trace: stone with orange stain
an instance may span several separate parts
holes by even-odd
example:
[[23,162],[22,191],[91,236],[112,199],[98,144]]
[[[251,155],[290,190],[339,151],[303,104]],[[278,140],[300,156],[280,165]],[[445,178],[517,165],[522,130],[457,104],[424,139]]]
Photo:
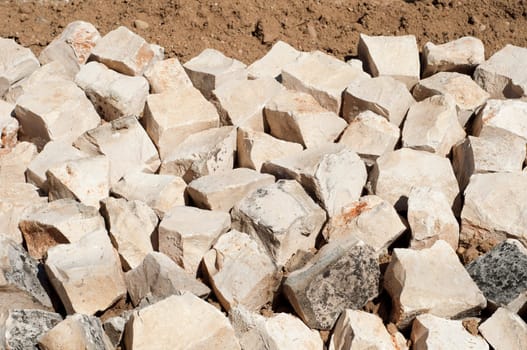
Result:
[[157,94],[169,91],[177,91],[193,86],[191,81],[177,57],[164,60],[160,61],[154,63],[148,67],[144,74],[150,85],[150,92],[153,94]]
[[502,132],[506,132],[520,137],[527,141],[527,101],[524,101],[516,99],[502,100],[490,99],[476,117],[473,124],[473,136],[486,137],[498,136]]

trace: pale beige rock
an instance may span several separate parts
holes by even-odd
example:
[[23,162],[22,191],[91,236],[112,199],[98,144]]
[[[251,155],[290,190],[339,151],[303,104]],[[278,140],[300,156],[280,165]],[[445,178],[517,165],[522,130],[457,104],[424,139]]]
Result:
[[459,122],[455,101],[450,95],[437,95],[428,98],[411,106],[408,113],[402,132],[402,142],[404,147],[427,151],[442,156],[446,156],[454,145],[464,139],[466,134]]
[[112,194],[130,200],[137,200],[142,201],[154,210],[160,219],[164,218],[165,213],[175,206],[185,205],[185,190],[187,185],[182,178],[171,175],[150,174],[141,172],[134,172],[125,175],[121,180],[111,187]]
[[143,77],[136,76],[132,77],[116,72],[108,68],[103,64],[96,62],[91,62],[82,66],[75,78],[76,84],[83,89],[90,100],[91,100],[101,117],[108,121],[112,121],[121,117],[133,116],[139,118],[142,116],[149,89],[148,81]]
[[491,346],[496,350],[523,349],[527,347],[527,324],[516,314],[511,312],[504,308],[500,308],[495,311],[493,315],[479,326],[479,331]]
[[107,157],[101,155],[68,161],[53,167],[46,171],[46,176],[49,188],[49,200],[51,201],[59,199],[68,198],[77,200],[84,204],[99,207],[99,201],[109,196],[110,180],[110,165]]
[[272,78],[281,80],[281,70],[288,64],[295,61],[300,56],[301,52],[297,50],[285,42],[278,40],[264,56],[247,67],[248,78],[251,79]]
[[335,144],[327,144],[318,148],[308,149],[294,155],[273,160],[265,163],[262,168],[262,172],[270,173],[281,179],[295,179],[301,184],[307,192],[315,198],[326,211],[329,217],[341,214],[345,206],[359,199],[367,179],[367,173],[365,164],[355,152],[343,145]]
[[478,66],[474,73],[474,80],[494,98],[517,98],[527,95],[527,70],[525,69],[527,60],[527,48],[520,47],[508,44],[489,58],[489,59]]
[[211,247],[218,237],[228,231],[231,225],[230,215],[224,212],[204,210],[192,207],[176,206],[166,213],[159,226],[159,251],[167,255],[175,261],[188,272],[194,275],[196,274],[203,256]]
[[161,298],[165,298],[171,295],[180,295],[186,292],[190,292],[199,297],[205,297],[209,295],[210,290],[207,286],[195,279],[195,276],[185,271],[166,255],[158,252],[151,252],[145,256],[144,260],[135,268],[127,272],[125,276],[128,291],[133,305],[138,306],[143,298],[147,297]]
[[88,233],[99,231],[106,231],[105,223],[103,217],[99,214],[98,207],[87,206],[71,199],[61,199],[37,206],[23,215],[20,220],[19,227],[23,235],[26,246],[29,253],[33,258],[42,259],[45,255],[48,249],[62,243],[73,243],[77,242]]
[[233,230],[220,236],[210,251],[205,254],[202,262],[205,275],[222,306],[228,311],[233,307],[241,305],[253,311],[259,311],[261,307],[272,301],[281,281],[281,272],[262,246],[253,238],[245,233]]
[[501,131],[505,131],[527,140],[527,101],[509,99],[511,100],[488,100],[485,106],[476,117],[473,124],[473,136],[488,137],[495,135]]
[[[0,58],[0,80],[4,80],[7,84],[7,88],[15,83],[28,76],[40,66],[39,62],[30,49],[25,48],[18,44],[12,39],[0,38],[0,52],[2,52],[2,56]],[[0,89],[0,97],[6,92]]]
[[251,169],[243,168],[239,168],[216,174],[206,175],[192,181],[187,187],[187,191],[196,206],[205,209],[229,212],[234,205],[249,194],[261,187],[274,183],[274,177],[267,174],[262,174]]
[[335,113],[326,109],[319,105],[313,97],[307,93],[289,90],[286,90],[267,103],[264,109],[264,113],[265,119],[269,126],[271,135],[283,140],[302,144],[305,148],[317,147],[325,143],[335,141],[348,124]]
[[236,146],[236,128],[231,126],[224,126],[226,127],[214,128],[195,133],[189,136],[180,144],[163,160],[160,170],[160,174],[170,174],[182,177],[188,183],[197,178],[202,176],[221,172],[233,169]]
[[436,95],[450,95],[454,98],[458,112],[458,120],[463,127],[475,112],[489,99],[490,95],[478,85],[467,75],[454,72],[440,72],[418,82],[412,91],[414,96],[419,102],[427,98]]
[[309,94],[324,108],[337,114],[340,114],[342,102],[342,93],[351,82],[358,79],[364,79],[369,78],[369,75],[358,69],[334,57],[319,51],[307,53],[303,53],[294,61],[282,68],[282,82],[286,88]]
[[247,76],[246,65],[240,61],[227,57],[222,53],[213,49],[205,49],[201,53],[184,64],[183,65],[194,86],[201,92],[206,99],[212,98],[212,91],[224,83],[231,80],[246,79]]
[[389,152],[379,157],[370,175],[374,193],[391,203],[399,211],[405,211],[407,208],[407,199],[410,192],[413,187],[430,187],[444,193],[452,206],[459,193],[459,187],[449,160],[430,153],[406,148],[403,148],[392,152]]
[[112,121],[97,128],[88,131],[75,140],[74,146],[81,150],[93,156],[101,154],[107,156],[110,163],[110,180],[112,185],[118,182],[125,175],[137,171],[152,173],[156,172],[160,164],[159,156],[155,146],[149,138],[147,134],[135,117],[124,117]]
[[133,76],[141,76],[155,57],[155,52],[149,44],[142,38],[125,27],[121,26],[116,29],[108,33],[97,41],[96,45],[92,48],[90,59],[103,63],[108,67],[120,73]]
[[17,140],[17,136],[19,128],[19,124],[17,120],[11,116],[16,106],[0,99],[0,154],[16,146]]
[[268,77],[254,80],[232,80],[223,84],[212,91],[212,100],[220,114],[221,125],[231,125],[240,126],[263,132],[265,128],[264,124],[263,109],[267,102],[285,90],[282,85],[272,78]]
[[238,166],[254,169],[260,171],[263,164],[267,161],[301,152],[303,148],[301,144],[292,142],[284,141],[262,132],[254,131],[250,129],[239,127],[237,130],[237,162]]
[[390,122],[397,126],[400,126],[408,110],[415,102],[407,87],[401,82],[389,76],[380,76],[370,79],[365,79],[353,81],[345,90],[343,96],[343,109],[342,114],[343,118],[350,122],[356,118],[360,113],[369,110],[384,117]]
[[213,306],[191,294],[187,293],[180,296],[171,296],[143,309],[134,311],[126,326],[124,344],[127,350],[154,349],[192,350],[205,349],[226,349],[239,350],[240,346],[233,329],[227,318],[217,309]]
[[368,71],[375,77],[380,76],[390,76],[402,82],[410,89],[419,81],[420,73],[419,50],[417,46],[415,35],[393,36],[369,36],[365,34],[360,34],[358,46],[358,54],[369,69]]
[[27,167],[36,156],[37,154],[37,149],[34,144],[27,142],[20,142],[8,153],[4,154],[0,151],[0,177],[2,185],[7,185],[17,183],[22,183],[26,182],[25,171]]
[[297,250],[308,250],[314,247],[316,238],[326,220],[326,214],[305,192],[298,182],[290,180],[279,180],[277,183],[263,187],[254,192],[235,205],[231,212],[233,223],[233,228],[258,238],[267,249],[276,263],[280,266],[284,265]]
[[431,246],[438,240],[445,240],[455,251],[458,247],[459,239],[459,225],[452,211],[450,203],[443,193],[428,187],[416,187],[411,190],[408,197],[408,206],[407,217],[411,232],[410,247],[416,249],[427,248]]
[[401,329],[407,328],[416,316],[427,313],[446,318],[459,318],[474,315],[486,307],[486,299],[459,260],[455,252],[448,243],[442,240],[437,240],[432,247],[420,250],[394,248],[391,261],[384,275],[384,286],[392,298],[392,320]]
[[157,147],[159,151],[161,159],[163,159],[190,135],[198,132],[219,126],[219,116],[214,106],[204,98],[198,90],[193,87],[186,87],[186,88],[175,90],[171,90],[158,94],[149,95],[146,102],[143,123],[148,134]]
[[171,58],[159,61],[150,65],[144,73],[145,78],[148,80],[150,87],[150,93],[155,94],[171,91],[180,91],[193,86],[191,81],[180,62],[177,58]]
[[126,295],[126,286],[118,255],[105,232],[96,232],[86,235],[77,242],[68,244],[62,244],[48,249],[45,265],[46,271],[54,288],[59,296],[68,314],[79,313],[90,315],[104,310]]
[[154,232],[158,223],[157,215],[143,202],[136,200],[128,201],[125,199],[116,199],[111,197],[101,201],[101,211],[105,218],[109,232],[112,241],[120,255],[124,270],[136,268],[143,260],[146,255],[153,251],[152,243]]
[[21,127],[21,132],[24,138],[32,141],[41,149],[48,141],[61,140],[71,142],[84,132],[99,125],[100,119],[93,106],[82,90],[70,81],[57,81],[42,82],[19,97],[15,109],[15,113]]
[[471,74],[475,67],[485,61],[485,50],[483,42],[477,38],[469,36],[465,36],[455,40],[442,44],[437,45],[431,42],[427,42],[423,48],[424,71],[422,76],[427,77],[439,72],[445,72],[443,71]]
[[90,23],[82,21],[75,21],[68,24],[59,36],[54,39],[49,45],[44,48],[40,54],[39,59],[42,65],[55,61],[60,62],[65,68],[72,78],[79,70],[81,65],[86,63],[90,55],[91,51],[101,36],[97,29]]

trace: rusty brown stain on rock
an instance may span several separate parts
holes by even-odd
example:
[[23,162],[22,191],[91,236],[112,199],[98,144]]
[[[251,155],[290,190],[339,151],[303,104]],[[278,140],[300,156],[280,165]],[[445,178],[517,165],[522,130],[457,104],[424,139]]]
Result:
[[148,43],[144,43],[140,48],[137,53],[135,60],[136,67],[140,70],[146,66],[152,59],[154,57],[154,53],[149,44]]
[[367,207],[367,203],[365,202],[360,202],[358,203],[352,207],[347,209],[343,212],[342,217],[346,223],[350,221],[361,214],[363,212],[368,209]]

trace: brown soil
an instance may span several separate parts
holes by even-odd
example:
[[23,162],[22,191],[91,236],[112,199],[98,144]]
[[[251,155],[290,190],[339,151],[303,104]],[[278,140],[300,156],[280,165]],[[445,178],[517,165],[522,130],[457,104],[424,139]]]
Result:
[[[67,3],[56,0],[22,1],[0,0],[0,36],[12,38],[37,53],[62,31],[69,22],[76,20],[90,21],[104,34],[120,25],[130,27],[147,40],[164,46],[168,57],[175,56],[185,61],[207,48],[215,48],[230,56],[249,63],[263,55],[276,40],[283,40],[302,50],[320,49],[341,58],[355,55],[359,33],[391,35],[413,34],[417,36],[420,46],[429,41],[441,43],[466,35],[477,36],[485,42],[488,56],[508,43],[527,47],[527,1],[523,0],[347,0],[321,0],[317,1],[299,0],[218,0],[214,1],[196,0],[155,0],[145,1],[123,0],[71,0]],[[134,28],[134,21],[139,19],[148,23],[148,29]]]

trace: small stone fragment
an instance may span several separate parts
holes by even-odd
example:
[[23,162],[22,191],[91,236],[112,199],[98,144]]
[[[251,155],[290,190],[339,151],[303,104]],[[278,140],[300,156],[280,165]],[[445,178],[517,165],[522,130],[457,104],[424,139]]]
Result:
[[500,308],[493,313],[493,315],[479,326],[479,331],[491,346],[496,350],[522,349],[527,348],[527,324],[516,314],[504,308]]
[[284,42],[279,40],[272,47],[264,56],[247,67],[248,78],[252,79],[271,78],[281,80],[281,70],[288,64],[295,61],[300,56],[301,52]]
[[4,154],[0,152],[0,178],[3,185],[8,185],[16,183],[23,183],[26,181],[25,170],[37,154],[37,149],[34,144],[27,142],[20,142],[8,153]]
[[16,146],[17,140],[17,136],[19,128],[18,120],[12,117],[15,106],[11,104],[0,99],[0,154],[11,149]]
[[[4,80],[7,84],[7,88],[15,83],[28,76],[40,66],[39,62],[30,49],[25,48],[18,44],[12,39],[0,38],[0,51],[2,54],[0,57],[0,80]],[[2,91],[2,87],[0,87],[0,97],[6,92],[6,90]],[[0,86],[4,85],[0,83]]]
[[123,336],[126,323],[126,319],[124,317],[116,316],[110,318],[103,322],[102,326],[108,338],[114,347],[117,347],[121,342]]
[[169,58],[171,59],[162,60],[151,64],[144,73],[145,78],[147,79],[150,85],[150,92],[153,94],[157,94],[170,91],[180,91],[193,86],[191,81],[180,62],[177,58]]
[[8,314],[5,323],[5,344],[8,349],[38,350],[37,345],[38,338],[52,328],[57,324],[63,320],[60,314],[41,310],[31,309],[11,309]]
[[510,99],[508,100],[488,100],[485,106],[476,117],[473,124],[473,132],[474,136],[487,137],[502,135],[501,132],[507,132],[523,138],[527,141],[527,101]]

